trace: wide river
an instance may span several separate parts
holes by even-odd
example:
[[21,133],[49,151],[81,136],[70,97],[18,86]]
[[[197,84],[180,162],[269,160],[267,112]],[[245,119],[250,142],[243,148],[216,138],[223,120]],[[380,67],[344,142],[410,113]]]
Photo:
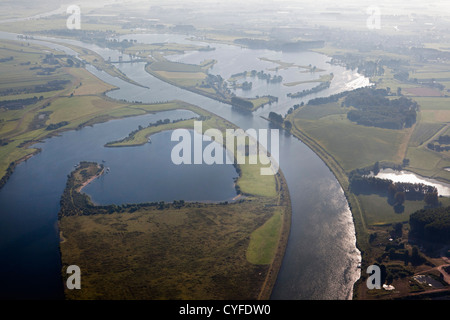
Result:
[[[108,175],[93,182],[85,191],[98,202],[136,202],[180,199],[202,201],[212,200],[217,201],[227,200],[234,196],[232,185],[235,175],[232,166],[217,166],[188,169],[173,176],[173,167],[170,162],[170,134],[161,133],[152,137],[152,143],[133,148],[103,148],[104,143],[124,137],[138,126],[164,118],[176,119],[193,116],[182,110],[159,115],[149,115],[117,120],[65,133],[58,137],[51,138],[38,145],[42,152],[18,166],[8,182],[0,191],[0,253],[2,257],[0,268],[0,297],[54,299],[63,298],[57,219],[59,202],[67,177],[75,164],[82,160],[103,161],[112,169]],[[359,269],[360,253],[357,249],[353,220],[343,191],[333,174],[319,157],[300,141],[288,134],[281,133],[279,142],[281,169],[286,177],[292,201],[292,224],[285,256],[271,298],[287,300],[304,299],[351,299],[353,285],[360,275]],[[273,111],[283,114],[294,104],[319,96],[324,96],[368,84],[367,79],[343,68],[328,64],[329,58],[320,54],[309,52],[285,53],[266,50],[250,50],[228,45],[210,44],[217,50],[193,52],[173,57],[174,60],[193,63],[212,58],[218,61],[210,73],[219,74],[225,79],[232,74],[244,71],[272,69],[276,64],[258,59],[261,57],[304,65],[312,65],[325,70],[324,74],[334,73],[330,88],[303,100],[286,98],[288,87],[278,84],[255,83],[255,94],[271,94],[279,97],[279,102],[261,109],[252,114],[240,112],[228,105],[173,86],[157,79],[145,72],[143,63],[116,64],[128,77],[149,88],[139,87],[110,76],[89,66],[88,70],[106,82],[116,85],[119,89],[107,93],[112,98],[149,103],[178,99],[197,105],[222,117],[244,129],[271,129],[270,124],[261,117]],[[193,42],[180,35],[141,35],[138,39],[143,42],[175,42],[188,41],[195,44],[207,45],[201,42]],[[301,73],[295,68],[279,71],[284,79],[310,80],[319,78],[317,74]],[[71,40],[59,40],[63,43],[73,43],[96,51],[106,59],[118,57],[118,52]],[[157,182],[164,189],[160,192],[149,189],[157,181],[171,180],[175,178],[178,183],[168,186]],[[289,88],[291,92],[300,91],[313,85],[310,83]],[[11,34],[0,33],[0,38],[12,38]],[[191,185],[194,176],[200,176],[195,185]],[[201,189],[202,182],[212,190]],[[56,46],[69,53],[74,54],[62,46]],[[187,194],[192,188],[198,192]],[[155,155],[157,146],[162,151]]]

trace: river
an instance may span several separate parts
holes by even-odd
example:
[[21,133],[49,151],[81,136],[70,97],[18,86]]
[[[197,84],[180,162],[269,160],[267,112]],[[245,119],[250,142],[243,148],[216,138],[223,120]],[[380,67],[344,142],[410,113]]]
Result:
[[[351,213],[342,189],[333,174],[319,157],[300,141],[288,134],[281,134],[279,143],[280,151],[280,166],[287,180],[292,202],[292,223],[285,256],[271,298],[287,300],[304,299],[351,299],[354,282],[359,278],[360,271],[357,267],[360,260],[360,254],[356,247],[355,231]],[[48,152],[61,137],[52,138],[43,143],[41,153],[18,166],[8,182],[0,192],[0,198],[2,234],[0,248],[7,265],[0,268],[2,280],[8,284],[1,289],[1,296],[7,295],[20,298],[62,298],[61,270],[58,246],[57,213],[59,209],[59,198],[64,188],[66,175],[73,169],[74,162],[81,160],[94,160],[101,161],[101,157],[89,157],[83,152],[76,154],[81,147],[84,135],[90,135],[89,128],[84,129],[63,134],[62,138],[73,135],[80,144],[69,152]],[[121,88],[107,93],[110,97],[129,101],[156,102],[178,99],[197,105],[226,119],[244,129],[270,129],[270,124],[260,116],[274,110],[280,113],[285,113],[294,102],[288,103],[284,97],[279,103],[250,114],[237,111],[230,106],[173,86],[157,79],[145,72],[143,63],[128,63],[116,65],[130,78],[151,89],[132,85],[88,66],[88,70],[103,80]],[[317,53],[298,52],[293,62],[315,65],[326,68],[326,72],[333,72],[335,76],[329,89],[320,94],[325,95],[345,90],[356,83],[364,84],[359,74],[351,74],[345,69],[327,64],[328,58]],[[124,132],[130,129],[125,123],[129,118],[94,126],[103,136],[109,123],[119,123]],[[251,63],[245,65],[246,71],[260,62],[261,52],[253,52]],[[283,53],[264,51],[269,57],[283,59]],[[215,52],[221,60],[234,58],[223,54],[217,48]],[[97,46],[75,42],[95,51]],[[108,134],[108,141],[118,137]],[[233,48],[227,48],[229,54],[233,54]],[[116,164],[126,163],[126,158]],[[238,72],[245,71],[238,65]],[[57,178],[47,179],[49,175]],[[98,49],[99,54],[106,52]],[[47,160],[52,166],[45,165]],[[251,49],[246,55],[252,54]]]

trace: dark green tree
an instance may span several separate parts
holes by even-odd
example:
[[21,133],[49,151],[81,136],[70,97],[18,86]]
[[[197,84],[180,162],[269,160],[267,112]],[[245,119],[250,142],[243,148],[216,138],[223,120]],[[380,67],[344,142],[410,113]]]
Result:
[[430,192],[425,194],[424,199],[425,203],[430,206],[438,206],[439,203],[438,194],[437,192]]
[[397,192],[394,197],[396,202],[396,205],[403,205],[405,201],[405,193],[403,192]]

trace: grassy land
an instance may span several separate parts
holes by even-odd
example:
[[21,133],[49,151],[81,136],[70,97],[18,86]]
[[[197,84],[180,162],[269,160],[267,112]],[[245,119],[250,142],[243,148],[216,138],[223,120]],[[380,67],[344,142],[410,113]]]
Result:
[[[293,123],[308,135],[314,138],[316,142],[333,155],[346,171],[349,172],[355,169],[372,165],[377,161],[382,161],[399,163],[403,160],[404,154],[399,154],[398,150],[401,144],[403,143],[407,132],[371,127],[364,127],[353,123],[348,120],[345,115],[340,112],[333,115],[329,114],[317,120],[308,120],[297,117],[293,119]],[[320,110],[321,115],[327,111]],[[307,116],[312,116],[309,112]],[[321,109],[322,105],[317,108]]]

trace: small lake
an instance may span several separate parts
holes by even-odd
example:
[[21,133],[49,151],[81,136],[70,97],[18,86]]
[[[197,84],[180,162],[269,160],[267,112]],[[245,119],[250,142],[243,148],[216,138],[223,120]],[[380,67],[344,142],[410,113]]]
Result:
[[416,183],[420,183],[436,187],[439,195],[443,196],[450,197],[450,185],[436,180],[423,177],[411,172],[402,170],[403,171],[396,171],[392,169],[382,169],[376,176],[377,178],[386,179],[392,180],[393,182]]

